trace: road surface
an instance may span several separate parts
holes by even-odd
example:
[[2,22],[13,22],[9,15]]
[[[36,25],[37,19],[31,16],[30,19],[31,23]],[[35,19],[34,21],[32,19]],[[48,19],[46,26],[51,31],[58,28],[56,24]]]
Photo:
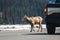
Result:
[[7,30],[3,31],[0,31],[0,40],[60,40],[60,29],[56,29],[56,34],[52,35],[48,35],[46,29],[43,28],[43,32],[35,32],[37,31],[33,32],[30,32],[30,30],[21,30],[9,31],[10,30],[6,31]]

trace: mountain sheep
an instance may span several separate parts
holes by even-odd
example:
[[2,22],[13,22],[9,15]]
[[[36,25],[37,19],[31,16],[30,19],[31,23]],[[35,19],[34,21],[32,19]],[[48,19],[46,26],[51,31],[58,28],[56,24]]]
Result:
[[34,31],[34,27],[36,26],[33,25],[38,24],[39,24],[39,28],[38,26],[35,27],[38,27],[38,31],[39,33],[41,27],[41,33],[42,31],[42,22],[43,18],[40,16],[32,17],[24,16],[24,19],[30,23],[31,27],[31,31],[30,32]]

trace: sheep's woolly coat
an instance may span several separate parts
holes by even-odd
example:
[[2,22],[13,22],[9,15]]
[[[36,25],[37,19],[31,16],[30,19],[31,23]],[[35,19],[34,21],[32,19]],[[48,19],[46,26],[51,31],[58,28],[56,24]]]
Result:
[[[40,29],[41,26],[41,29],[42,29],[42,25],[41,24],[43,19],[44,19],[41,17],[40,16],[36,16],[36,17],[28,17],[28,16],[24,16],[24,19],[27,21],[31,24],[31,33],[33,29],[35,24],[39,24],[39,29]],[[39,31],[39,30],[38,30]],[[42,31],[42,30],[41,31]]]

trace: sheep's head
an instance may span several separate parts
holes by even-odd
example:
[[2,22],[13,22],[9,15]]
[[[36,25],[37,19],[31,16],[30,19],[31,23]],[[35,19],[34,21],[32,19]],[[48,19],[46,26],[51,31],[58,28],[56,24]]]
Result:
[[25,20],[29,17],[25,15],[24,18]]

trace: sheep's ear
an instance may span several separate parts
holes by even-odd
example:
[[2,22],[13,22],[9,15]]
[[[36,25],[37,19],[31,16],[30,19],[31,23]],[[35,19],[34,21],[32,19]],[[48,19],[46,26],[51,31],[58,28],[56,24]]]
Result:
[[26,16],[25,14],[24,18],[28,17]]
[[29,17],[25,15],[24,17]]

